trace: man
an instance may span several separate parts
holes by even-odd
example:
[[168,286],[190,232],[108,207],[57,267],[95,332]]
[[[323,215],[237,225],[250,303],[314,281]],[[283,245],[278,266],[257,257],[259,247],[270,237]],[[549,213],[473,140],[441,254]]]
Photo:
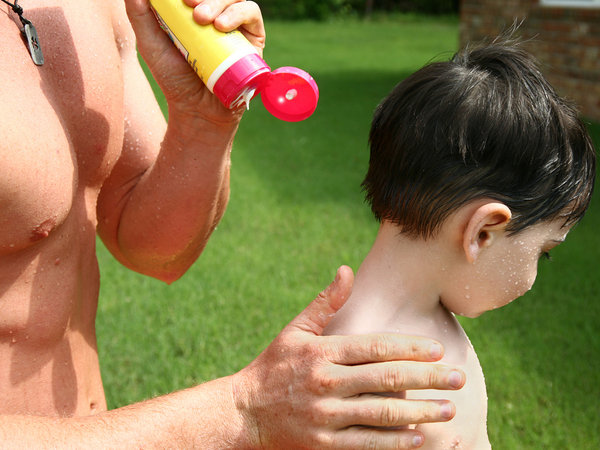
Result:
[[[19,31],[21,22],[8,5],[0,16],[0,69],[4,79],[0,93],[4,122],[0,132],[0,439],[0,447],[77,446],[106,448],[139,446],[152,447],[358,447],[375,444],[385,448],[420,446],[423,436],[413,431],[383,432],[372,427],[451,419],[455,411],[449,402],[393,402],[359,393],[424,388],[458,389],[465,382],[463,373],[444,366],[389,361],[399,360],[434,361],[442,356],[441,346],[426,340],[388,336],[353,338],[320,337],[324,325],[349,294],[353,276],[347,268],[340,269],[337,280],[249,366],[235,375],[127,407],[107,412],[99,367],[94,323],[97,305],[99,280],[95,249],[96,231],[114,256],[127,267],[170,283],[179,278],[198,257],[224,211],[229,196],[229,170],[231,146],[242,112],[226,110],[206,89],[157,24],[146,0],[48,0],[22,0],[23,16],[36,26],[45,61],[43,66],[34,65]],[[266,39],[260,11],[255,3],[232,0],[188,0],[199,23],[213,23],[224,31],[239,28],[257,48],[262,49]],[[137,60],[136,43],[170,105],[167,126]]]

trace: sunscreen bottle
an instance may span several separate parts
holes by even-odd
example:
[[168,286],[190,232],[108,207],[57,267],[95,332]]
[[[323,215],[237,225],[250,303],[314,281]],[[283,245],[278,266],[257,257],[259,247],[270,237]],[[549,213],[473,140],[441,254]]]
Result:
[[271,71],[269,67],[242,33],[236,30],[226,33],[220,32],[212,25],[198,25],[193,18],[193,9],[185,4],[183,0],[149,0],[161,27],[171,39],[210,91],[217,96],[225,107],[233,109],[245,104],[249,109],[249,102],[259,92],[265,108],[274,116],[285,121],[301,121],[312,115],[317,105],[319,94],[317,84],[307,72],[294,67],[284,67]]

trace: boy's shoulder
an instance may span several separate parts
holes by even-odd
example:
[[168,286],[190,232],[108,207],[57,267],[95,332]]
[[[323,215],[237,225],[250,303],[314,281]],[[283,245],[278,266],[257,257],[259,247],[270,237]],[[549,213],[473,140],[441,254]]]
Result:
[[[456,408],[456,415],[451,421],[443,423],[420,424],[416,427],[426,436],[426,442],[422,449],[487,449],[491,448],[487,434],[487,396],[484,375],[477,356],[466,334],[454,318],[454,323],[448,324],[448,328],[445,332],[447,339],[439,339],[444,346],[446,352],[442,362],[459,366],[466,374],[466,382],[464,387],[457,391],[445,391],[443,397],[453,402]],[[418,391],[407,391],[407,399],[421,399],[440,398],[440,392],[428,390]]]

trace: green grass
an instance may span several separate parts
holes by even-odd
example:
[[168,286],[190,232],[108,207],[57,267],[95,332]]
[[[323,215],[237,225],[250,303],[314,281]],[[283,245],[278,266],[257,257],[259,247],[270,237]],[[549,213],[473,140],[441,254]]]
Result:
[[[100,244],[99,248],[102,282],[98,327],[101,363],[109,407],[116,407],[234,372],[247,365],[318,292],[329,283],[339,265],[348,264],[356,269],[371,246],[377,227],[362,199],[359,186],[368,160],[366,141],[372,111],[378,102],[399,80],[434,58],[448,58],[458,47],[458,21],[401,17],[369,22],[347,21],[327,23],[269,23],[265,59],[273,68],[291,64],[309,71],[319,84],[321,95],[318,110],[308,121],[290,125],[272,118],[256,98],[242,123],[234,146],[230,203],[226,214],[199,261],[181,280],[170,287],[120,267]],[[600,448],[597,405],[600,394],[599,280],[597,262],[600,257],[600,203],[596,197],[587,217],[553,253],[553,262],[542,264],[536,285],[530,293],[509,306],[474,320],[461,320],[480,357],[486,376],[489,395],[489,434],[495,449],[577,449]],[[592,125],[596,143],[600,143],[600,127]]]

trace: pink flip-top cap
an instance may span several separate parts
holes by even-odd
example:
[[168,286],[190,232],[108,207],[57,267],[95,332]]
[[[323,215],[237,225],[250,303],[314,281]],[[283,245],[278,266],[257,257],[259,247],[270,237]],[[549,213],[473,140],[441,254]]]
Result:
[[300,121],[305,119],[312,115],[317,106],[319,95],[318,86],[312,77],[306,72],[300,69],[293,67],[282,67],[270,73],[260,91],[262,101],[266,109],[274,116],[282,120],[292,122]]
[[251,54],[242,58],[236,62],[221,75],[213,88],[213,92],[222,102],[228,109],[232,102],[236,100],[245,88],[253,88],[258,90],[262,84],[266,81],[266,77],[270,74],[270,68],[260,56],[256,54]]
[[237,100],[245,89],[256,89],[255,94],[260,93],[265,108],[274,116],[285,121],[296,122],[308,118],[315,110],[317,106],[319,95],[317,84],[307,72],[294,67],[282,67],[271,72],[269,67],[261,57],[255,54],[246,56],[235,63],[223,73],[216,83],[213,89],[214,94],[229,108],[233,102]]

